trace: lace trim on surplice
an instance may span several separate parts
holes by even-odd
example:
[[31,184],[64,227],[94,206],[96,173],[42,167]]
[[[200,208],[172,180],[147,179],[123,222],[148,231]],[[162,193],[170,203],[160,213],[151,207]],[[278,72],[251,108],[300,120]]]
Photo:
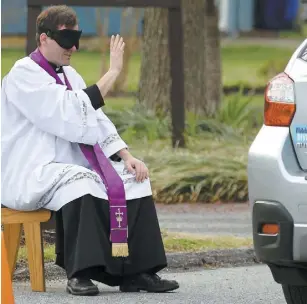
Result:
[[120,141],[121,140],[120,136],[116,133],[113,133],[108,136],[107,137],[103,142],[99,143],[99,145],[101,148],[101,149],[105,148],[110,145],[117,141]]
[[79,172],[75,174],[62,184],[56,189],[53,188],[60,182],[63,177],[73,166],[74,165],[66,165],[54,180],[49,190],[42,196],[41,200],[37,203],[36,208],[39,209],[44,207],[49,201],[51,192],[56,191],[60,188],[68,185],[76,181],[84,179],[91,179],[95,181],[95,182],[99,184],[103,183],[103,182],[95,173],[89,172]]
[[89,172],[79,172],[67,180],[63,185],[64,186],[71,184],[73,182],[83,179],[91,179],[95,181],[95,182],[99,184],[103,182],[95,173]]
[[86,132],[87,124],[88,109],[87,106],[86,102],[82,99],[81,101],[79,96],[78,98],[77,92],[76,94],[76,98],[80,101],[81,115],[82,127],[82,131],[81,138],[83,138]]

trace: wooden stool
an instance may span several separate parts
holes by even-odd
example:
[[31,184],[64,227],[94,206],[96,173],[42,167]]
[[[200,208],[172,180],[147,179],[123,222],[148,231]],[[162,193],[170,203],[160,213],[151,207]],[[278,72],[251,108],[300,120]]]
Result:
[[2,207],[1,212],[2,224],[4,228],[4,239],[6,246],[10,273],[12,278],[15,270],[21,238],[22,226],[23,226],[25,237],[25,242],[27,250],[29,273],[30,271],[30,278],[32,291],[38,291],[45,292],[44,255],[41,227],[41,223],[49,220],[51,216],[51,211],[46,210],[30,211],[18,211]]

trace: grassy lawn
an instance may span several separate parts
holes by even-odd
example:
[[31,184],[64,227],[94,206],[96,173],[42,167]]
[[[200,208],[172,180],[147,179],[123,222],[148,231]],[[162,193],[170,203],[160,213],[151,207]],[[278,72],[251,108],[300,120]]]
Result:
[[223,81],[224,85],[236,85],[240,83],[252,86],[264,86],[268,79],[259,75],[259,69],[268,62],[277,60],[280,61],[288,61],[294,50],[287,48],[276,48],[261,46],[241,46],[227,46],[222,49]]
[[301,26],[301,31],[282,31],[279,33],[279,37],[281,38],[304,39],[306,38],[307,34],[307,24],[305,23],[304,22]]
[[[230,249],[246,247],[251,247],[253,243],[252,238],[246,238],[230,236],[195,236],[190,234],[174,233],[169,233],[163,232],[163,241],[166,252],[170,253],[173,252],[194,252],[206,250],[226,249]],[[55,245],[45,244],[44,247],[44,252],[45,262],[53,262],[55,259]],[[18,262],[23,262],[27,261],[27,249],[23,246],[19,248],[18,258]]]
[[132,97],[106,97],[105,99],[106,103],[105,107],[106,109],[110,109],[116,111],[120,111],[125,109],[128,110],[132,108],[135,104],[136,102],[136,98]]
[[[119,111],[124,110],[128,110],[132,108],[136,103],[136,98],[132,97],[107,97],[105,98],[106,104],[104,108],[104,109],[109,110]],[[251,102],[256,106],[260,106],[262,109],[264,105],[264,97],[261,95],[254,95],[252,98]],[[243,96],[242,95],[241,99],[244,100],[248,98],[249,97]],[[224,96],[224,99],[227,99],[227,96]]]
[[[260,46],[251,46],[237,45],[235,46],[224,46],[222,49],[222,57],[223,81],[224,85],[232,85],[243,84],[253,86],[263,86],[267,80],[266,78],[258,74],[259,68],[268,61],[275,60],[277,59],[283,61],[288,60],[293,50],[288,48],[276,48]],[[84,78],[87,84],[92,84],[96,82],[100,76],[101,56],[98,52],[82,51],[74,55],[72,62],[72,66],[74,66]],[[128,78],[129,79],[126,90],[130,92],[136,92],[138,87],[138,83],[140,75],[140,54],[135,54],[131,59],[130,64],[130,70]],[[23,50],[14,50],[2,49],[2,60],[1,71],[2,75],[6,74],[17,59],[24,56]]]
[[227,249],[239,248],[246,247],[251,247],[253,244],[252,238],[248,238],[229,236],[203,236],[181,233],[164,233],[163,237],[163,241],[165,248],[166,252],[194,252],[204,250]]

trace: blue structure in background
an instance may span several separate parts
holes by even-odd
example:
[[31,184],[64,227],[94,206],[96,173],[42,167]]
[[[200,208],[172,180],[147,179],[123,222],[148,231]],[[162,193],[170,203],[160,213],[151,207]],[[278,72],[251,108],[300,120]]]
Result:
[[225,18],[225,22],[223,30],[232,36],[236,36],[240,32],[248,32],[253,30],[254,14],[254,0],[221,0],[219,4],[220,6],[221,15]]
[[[1,7],[1,19],[2,35],[25,35],[27,30],[27,0],[2,0]],[[84,35],[92,36],[97,34],[96,27],[96,16],[94,7],[81,7],[75,6],[74,8],[78,15],[80,27],[83,31]],[[110,8],[109,13],[109,29],[108,34],[111,35],[120,32],[121,15],[123,8]],[[142,21],[140,20],[138,27],[138,33],[140,34],[142,31]],[[99,8],[103,14],[105,8]]]
[[[300,0],[215,0],[220,10],[220,29],[235,37],[238,32],[248,32],[255,28],[272,30],[291,29],[295,19],[299,10]],[[2,35],[25,35],[27,28],[27,0],[2,0],[1,20],[2,26]],[[97,34],[96,29],[96,15],[94,7],[81,7],[75,6],[74,8],[78,14],[80,25],[83,31],[83,36],[92,36]],[[109,13],[109,20],[108,35],[120,32],[121,15],[123,8],[110,8]],[[140,20],[138,26],[138,33],[142,34],[142,21]],[[103,14],[105,8],[99,8]]]
[[286,30],[291,30],[295,24],[295,20],[298,14],[300,5],[300,0],[256,0],[256,8],[257,14],[255,20],[255,24],[256,28],[262,29],[277,30],[285,29]]
[[231,36],[236,37],[241,32],[249,32],[256,28],[256,29],[275,30],[290,30],[294,28],[296,18],[298,15],[300,7],[300,0],[216,0],[220,11],[220,19],[219,23],[221,31]]
[[290,22],[290,23],[294,21],[299,11],[300,7],[300,0],[289,0],[287,1],[286,12],[285,17],[286,21]]

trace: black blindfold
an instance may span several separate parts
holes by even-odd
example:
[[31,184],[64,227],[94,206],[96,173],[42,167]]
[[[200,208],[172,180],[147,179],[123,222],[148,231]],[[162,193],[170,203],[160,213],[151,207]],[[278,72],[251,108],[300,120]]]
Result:
[[57,42],[62,48],[66,49],[70,49],[75,46],[77,50],[78,48],[79,50],[79,42],[82,32],[83,31],[68,29],[61,29],[63,30],[58,30],[54,31],[48,30],[44,31],[47,35],[49,37]]

